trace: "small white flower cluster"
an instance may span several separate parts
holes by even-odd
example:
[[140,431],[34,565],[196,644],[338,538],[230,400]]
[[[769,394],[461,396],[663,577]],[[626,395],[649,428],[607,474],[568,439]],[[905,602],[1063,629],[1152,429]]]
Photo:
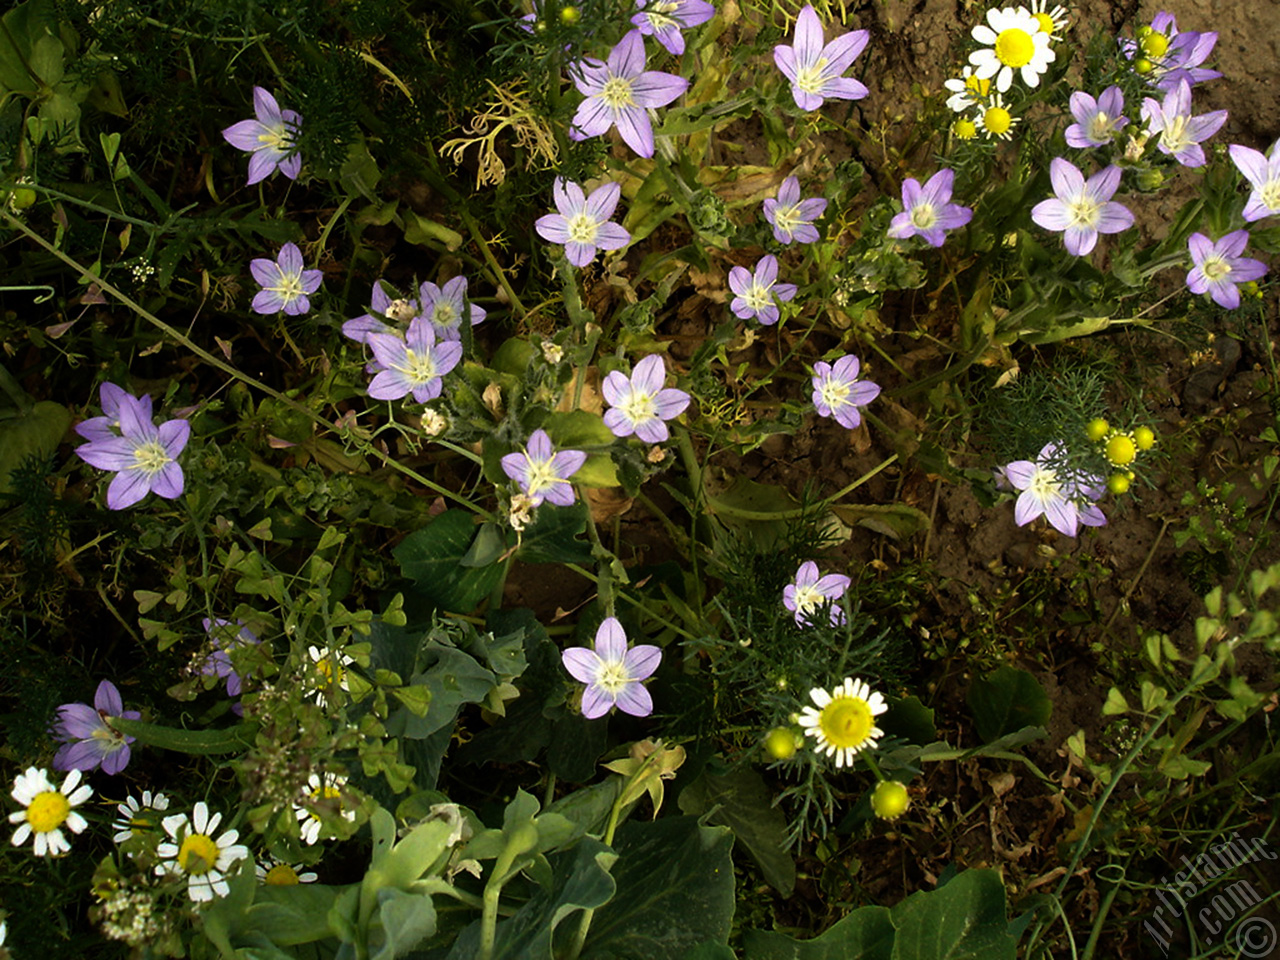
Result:
[[122,941],[133,947],[139,947],[155,941],[160,934],[162,925],[155,912],[155,902],[152,896],[143,891],[132,891],[123,888],[118,890],[101,905],[102,916],[101,929],[106,938]]

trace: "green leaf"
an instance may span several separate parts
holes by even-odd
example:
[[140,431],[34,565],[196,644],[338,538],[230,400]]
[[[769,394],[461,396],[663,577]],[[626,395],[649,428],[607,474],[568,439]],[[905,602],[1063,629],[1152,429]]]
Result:
[[789,897],[794,890],[796,875],[794,861],[785,848],[787,822],[781,811],[772,804],[772,798],[760,775],[748,766],[716,775],[706,770],[680,793],[678,803],[682,812],[699,817],[706,815],[706,821],[729,827],[760,867],[765,880],[784,897]]
[[876,906],[865,906],[851,912],[820,936],[807,941],[798,941],[779,933],[751,930],[745,930],[743,960],[892,960],[895,931],[887,908]]
[[986,743],[1029,726],[1044,726],[1052,713],[1052,704],[1037,680],[1029,672],[1003,665],[986,678],[975,679],[966,699],[975,719],[979,734]]
[[694,817],[678,817],[645,823],[629,822],[618,831],[614,847],[620,857],[612,872],[617,884],[617,895],[595,915],[582,956],[583,960],[625,957],[629,960],[670,960],[707,941],[727,942],[734,910],[734,874],[731,856],[732,834],[724,827],[700,827]]
[[0,494],[12,493],[9,478],[12,471],[20,466],[28,456],[47,458],[54,453],[71,423],[71,415],[64,405],[42,400],[17,416],[0,422]]
[[976,869],[964,871],[940,889],[914,894],[891,909],[891,921],[896,931],[892,955],[895,960],[1016,960],[1015,941],[1009,936],[1004,887],[995,870]]
[[61,40],[54,35],[46,34],[36,40],[28,61],[33,71],[47,87],[56,86],[63,77],[65,48]]
[[933,742],[937,735],[934,723],[935,710],[925,707],[918,697],[911,696],[895,701],[890,701],[888,711],[877,720],[877,724],[886,734],[901,737],[912,743],[922,745]]
[[328,886],[295,884],[291,886],[258,885],[255,892],[255,901],[246,914],[247,928],[260,930],[267,934],[272,943],[279,946],[291,946],[323,939],[332,936],[327,916],[342,889]]
[[213,730],[190,730],[166,727],[116,716],[110,722],[120,731],[146,745],[194,755],[214,755],[243,752],[253,746],[259,728],[257,723],[245,722],[229,728]]
[[545,504],[536,511],[534,520],[524,532],[517,556],[521,561],[528,563],[565,563],[590,564],[593,558],[591,543],[578,538],[585,532],[588,519],[588,507],[579,501],[566,508]]
[[1103,716],[1121,715],[1128,712],[1130,708],[1125,696],[1114,686],[1109,689],[1106,701],[1102,709]]
[[1159,768],[1162,773],[1171,779],[1180,780],[1195,776],[1200,776],[1207,772],[1212,766],[1210,762],[1191,759],[1180,753],[1159,764]]
[[431,702],[432,697],[430,689],[423,685],[411,685],[394,689],[392,693],[410,712],[419,717],[425,716]]
[[465,567],[460,564],[478,534],[473,514],[459,509],[449,509],[425,527],[409,535],[393,551],[404,575],[416,582],[417,593],[437,608],[463,613],[471,612],[493,589],[501,578],[502,566],[495,564],[485,567]]
[[408,953],[424,939],[436,931],[436,912],[430,894],[409,893],[395,888],[382,888],[377,893],[378,908],[371,919],[368,945],[370,960],[393,960]]
[[[425,670],[411,678],[411,684],[425,688],[429,691],[431,705],[425,716],[408,716],[405,721],[403,735],[414,740],[427,737],[445,725],[451,725],[463,704],[482,702],[497,682],[494,674],[465,652],[439,644],[431,644],[426,654],[430,664]],[[395,732],[388,724],[388,732]]]

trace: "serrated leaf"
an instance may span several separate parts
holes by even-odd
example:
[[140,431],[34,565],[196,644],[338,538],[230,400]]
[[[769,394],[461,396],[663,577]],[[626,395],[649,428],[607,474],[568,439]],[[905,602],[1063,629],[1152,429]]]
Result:
[[593,558],[591,543],[578,537],[585,533],[588,520],[588,506],[579,501],[567,507],[561,507],[545,504],[537,509],[534,520],[524,532],[517,556],[521,561],[528,563],[565,563],[590,564]]

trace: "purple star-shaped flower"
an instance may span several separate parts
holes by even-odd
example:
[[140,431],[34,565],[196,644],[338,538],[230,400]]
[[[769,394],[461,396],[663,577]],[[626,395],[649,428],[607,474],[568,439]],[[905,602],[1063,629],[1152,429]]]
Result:
[[545,501],[558,506],[569,506],[574,502],[575,494],[569,478],[581,468],[587,459],[586,453],[578,450],[564,450],[557,452],[545,430],[539,429],[530,436],[524,452],[505,455],[501,460],[502,467],[507,476],[516,481],[535,507],[540,505]]
[[342,331],[344,336],[361,343],[366,343],[369,333],[397,333],[396,328],[390,326],[373,314],[388,316],[393,309],[393,304],[401,304],[400,309],[393,312],[403,312],[408,321],[422,312],[418,300],[394,301],[383,288],[381,280],[374,282],[371,294],[369,312],[356,318],[343,322]]
[[570,73],[577,88],[586,98],[578,107],[569,134],[571,139],[580,140],[604,134],[611,127],[616,126],[623,140],[640,156],[652,158],[654,151],[653,132],[647,109],[665,106],[684,93],[690,83],[686,79],[667,73],[645,70],[646,58],[643,38],[639,30],[632,30],[625,35],[609,54],[606,62],[589,59],[571,65]]
[[[1020,494],[1015,504],[1015,522],[1022,527],[1043,514],[1055,529],[1067,536],[1076,536],[1080,522],[1097,527],[1106,521],[1095,505],[1088,501],[1087,491],[1101,491],[1098,478],[1074,475],[1063,463],[1058,443],[1051,442],[1043,448],[1035,461],[1024,460],[1010,463],[1003,468],[1006,478]],[[1082,501],[1086,518],[1082,520]]]
[[880,394],[881,387],[873,382],[857,380],[860,367],[859,359],[851,354],[839,358],[834,365],[821,361],[814,364],[812,382],[812,400],[819,415],[833,418],[844,427],[855,430],[861,423],[860,407],[866,406]]
[[807,561],[798,568],[794,581],[785,587],[783,593],[783,606],[794,613],[795,622],[801,626],[812,625],[812,617],[826,602],[831,601],[829,618],[831,625],[837,626],[845,622],[845,612],[835,601],[842,597],[851,583],[850,577],[838,574],[821,575],[815,562]]
[[971,208],[950,203],[954,179],[953,170],[943,169],[934,174],[923,186],[913,178],[906,178],[902,188],[903,212],[894,216],[887,231],[889,238],[901,239],[918,236],[935,248],[943,245],[946,231],[962,226],[970,221],[973,213]]
[[776,198],[767,198],[763,201],[764,215],[773,228],[775,239],[782,244],[815,242],[820,238],[814,222],[824,214],[828,201],[823,198],[811,198],[801,199],[798,178],[790,175],[781,184]]
[[685,41],[681,31],[701,24],[711,19],[716,11],[706,0],[636,0],[637,13],[630,19],[642,35],[652,36],[673,55],[681,55],[685,49]]
[[536,221],[535,228],[539,235],[549,242],[564,245],[566,257],[573,266],[583,267],[592,261],[599,249],[616,250],[630,242],[630,234],[620,225],[608,222],[614,214],[620,195],[620,185],[613,181],[596,188],[588,197],[579,184],[556,177],[553,188],[554,198],[558,213],[544,215]]
[[122,402],[126,397],[138,404],[141,416],[149,420],[152,416],[152,401],[150,395],[144,395],[140,398],[135,398],[122,388],[112,383],[104,382],[100,388],[100,399],[103,415],[86,420],[75,427],[76,433],[88,440],[106,440],[120,437],[119,409]]
[[421,283],[419,290],[419,299],[422,314],[429,320],[440,340],[461,340],[461,320],[465,313],[473,327],[485,318],[487,311],[474,304],[468,304],[467,297],[468,280],[460,275],[448,281],[441,287],[429,282]]
[[800,109],[810,111],[820,109],[825,98],[855,100],[868,96],[868,88],[857,80],[841,76],[866,47],[869,39],[868,30],[857,30],[846,33],[825,44],[821,22],[811,5],[806,5],[796,19],[793,46],[779,45],[774,48],[775,63],[790,82],[793,99]]
[[293,145],[303,117],[294,110],[281,110],[274,96],[263,88],[254,86],[253,93],[256,119],[241,121],[223,130],[222,135],[234,147],[251,153],[247,185],[253,185],[278,170],[290,179],[297,179],[303,162]]
[[736,295],[730,305],[731,311],[741,319],[754,318],[763,325],[777,324],[780,314],[778,303],[792,300],[797,292],[797,285],[789,283],[776,283],[778,272],[778,260],[770,253],[760,259],[752,272],[741,266],[736,266],[731,269],[728,280],[730,288]]
[[1065,130],[1065,139],[1069,146],[1081,149],[1105,146],[1113,140],[1117,131],[1129,123],[1128,118],[1122,115],[1124,108],[1123,93],[1119,87],[1113,85],[1105,90],[1097,100],[1083,90],[1072,93],[1069,102],[1071,112],[1076,122]]
[[1143,99],[1142,115],[1148,124],[1147,134],[1159,134],[1158,149],[1189,168],[1205,165],[1206,159],[1200,144],[1219,130],[1227,119],[1227,110],[1215,110],[1197,117],[1191,117],[1191,90],[1187,80],[1181,80],[1174,88],[1167,92],[1162,103],[1150,98]]
[[1118,233],[1134,223],[1133,214],[1121,204],[1110,199],[1117,190],[1122,175],[1119,167],[1111,165],[1096,173],[1086,182],[1081,171],[1068,161],[1061,157],[1051,160],[1050,173],[1056,196],[1037,203],[1031,213],[1033,221],[1045,229],[1063,232],[1065,248],[1074,256],[1085,256],[1095,247],[1099,233]]
[[1252,222],[1280,212],[1280,139],[1273,146],[1268,157],[1259,151],[1242,145],[1234,144],[1229,147],[1230,156],[1241,173],[1250,183],[1252,190],[1241,215],[1247,221]]
[[1259,279],[1267,273],[1267,266],[1259,260],[1242,257],[1249,238],[1247,230],[1237,230],[1225,235],[1215,242],[1199,232],[1191,234],[1188,241],[1189,251],[1194,265],[1187,277],[1187,286],[1195,294],[1209,293],[1216,303],[1227,309],[1236,309],[1240,302],[1238,284]]
[[609,617],[602,622],[595,636],[594,649],[579,647],[568,648],[562,652],[562,661],[566,669],[577,681],[587,684],[582,700],[582,713],[585,718],[594,719],[603,716],[615,707],[627,714],[638,717],[648,716],[653,708],[651,696],[641,682],[651,676],[660,664],[662,654],[660,648],[654,645],[642,644],[629,648],[625,632],[617,618]]
[[415,402],[424,403],[439,396],[442,391],[442,377],[453,369],[462,359],[461,341],[451,340],[437,342],[434,327],[424,314],[412,319],[403,338],[393,333],[368,333],[365,340],[380,367],[368,386],[368,396],[378,400],[398,400],[412,392]]
[[77,770],[88,772],[101,767],[104,773],[114,775],[120,773],[129,763],[131,752],[129,744],[134,743],[135,737],[125,735],[111,725],[110,721],[115,718],[140,719],[140,711],[124,711],[119,690],[109,680],[103,680],[96,690],[93,707],[80,703],[63,704],[58,709],[54,729],[55,736],[65,744],[54,754],[53,768],[64,771]]
[[[259,644],[259,638],[238,620],[235,626],[230,620],[203,618],[202,626],[216,649],[203,662],[200,668],[202,675],[226,678],[226,694],[234,698],[242,693],[243,679],[234,668],[231,653],[238,648]],[[240,628],[238,632],[233,629],[237,624]]]
[[654,444],[666,441],[669,437],[669,431],[665,421],[673,419],[686,409],[691,399],[689,394],[674,388],[664,388],[666,373],[662,355],[652,354],[637,362],[630,379],[618,371],[609,372],[602,385],[602,394],[611,407],[603,416],[604,424],[618,437],[636,436],[644,442]]
[[177,459],[190,437],[190,424],[184,419],[168,420],[157,428],[151,420],[149,399],[145,404],[126,394],[118,399],[119,436],[93,440],[78,447],[74,452],[91,465],[117,474],[108,488],[107,505],[112,510],[124,509],[140,501],[151,491],[166,499],[176,499],[184,490],[184,476]]
[[305,270],[303,258],[299,248],[291,242],[283,245],[276,260],[258,258],[251,261],[250,270],[254,278],[262,288],[255,296],[252,302],[252,309],[259,314],[271,314],[281,312],[294,316],[306,313],[310,308],[309,294],[315,293],[323,282],[323,273],[319,270]]

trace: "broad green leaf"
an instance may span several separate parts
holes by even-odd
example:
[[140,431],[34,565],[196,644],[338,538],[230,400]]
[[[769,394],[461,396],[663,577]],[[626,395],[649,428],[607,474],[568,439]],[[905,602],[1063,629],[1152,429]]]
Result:
[[892,960],[895,933],[887,907],[867,906],[854,910],[820,936],[806,941],[798,941],[779,933],[751,930],[745,931],[743,960]]
[[934,723],[934,710],[926,707],[918,697],[910,696],[896,701],[890,701],[888,711],[877,720],[877,724],[885,733],[903,738],[912,743],[923,745],[933,742],[937,735]]
[[332,935],[327,916],[342,889],[320,885],[296,884],[291,886],[259,885],[255,892],[255,901],[246,914],[247,928],[264,931],[277,946],[291,946],[323,939]]
[[787,822],[781,811],[771,803],[772,798],[760,775],[748,766],[716,775],[706,770],[680,793],[678,803],[682,812],[696,816],[708,815],[707,822],[728,826],[759,866],[766,881],[784,897],[790,896],[795,886],[795,863],[785,848]]
[[892,954],[893,960],[1016,960],[1015,941],[1009,936],[1004,887],[995,870],[976,869],[962,872],[939,890],[915,893],[891,909],[890,918],[896,931]]
[[593,558],[591,543],[578,537],[585,533],[588,517],[587,505],[579,501],[566,508],[545,504],[537,509],[533,523],[525,530],[517,556],[522,561],[528,563],[565,563],[590,564]]
[[424,717],[410,715],[406,718],[403,735],[409,738],[419,739],[427,737],[445,725],[451,725],[463,704],[482,702],[496,683],[496,676],[464,651],[434,643],[425,654],[430,663],[425,670],[411,678],[411,685],[427,688],[430,695],[430,705]]
[[629,960],[670,960],[707,941],[727,942],[735,905],[731,831],[724,827],[700,827],[694,817],[679,817],[650,822],[628,822],[618,831],[614,845],[619,859],[612,872],[617,884],[617,896],[596,912],[581,960],[625,957]]
[[410,893],[394,888],[382,888],[377,893],[378,906],[371,920],[368,947],[370,960],[393,960],[408,953],[424,939],[436,931],[436,912],[430,895]]
[[71,423],[71,414],[63,405],[49,401],[40,401],[27,410],[10,419],[0,420],[0,494],[12,493],[9,479],[11,472],[20,466],[27,457],[47,458],[54,453]]
[[461,562],[478,534],[473,514],[463,510],[452,509],[446,511],[425,527],[411,534],[394,549],[393,554],[400,564],[402,573],[416,582],[418,593],[437,608],[465,613],[472,611],[493,589],[500,580],[502,567],[498,564],[477,568],[462,567]]
[[1008,666],[1002,666],[985,678],[975,679],[968,694],[967,701],[975,720],[979,734],[986,743],[1029,726],[1042,726],[1047,723],[1052,711],[1052,704],[1039,683],[1030,673]]

